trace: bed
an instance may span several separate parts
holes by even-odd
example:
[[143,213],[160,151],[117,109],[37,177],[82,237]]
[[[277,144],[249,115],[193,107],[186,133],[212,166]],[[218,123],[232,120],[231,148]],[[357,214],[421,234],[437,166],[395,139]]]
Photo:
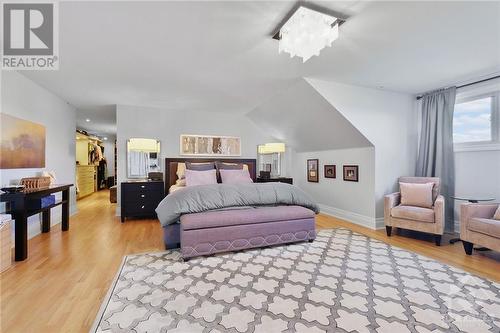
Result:
[[251,178],[255,182],[256,172],[256,159],[206,159],[184,158],[166,158],[165,163],[165,187],[168,194],[156,210],[163,228],[163,235],[166,248],[180,247],[182,256],[185,260],[198,256],[230,251],[303,241],[313,241],[316,235],[315,224],[315,214],[320,210],[309,196],[293,185],[280,183],[216,184],[181,187],[177,174],[179,164],[189,162],[193,163],[218,162],[245,165]]

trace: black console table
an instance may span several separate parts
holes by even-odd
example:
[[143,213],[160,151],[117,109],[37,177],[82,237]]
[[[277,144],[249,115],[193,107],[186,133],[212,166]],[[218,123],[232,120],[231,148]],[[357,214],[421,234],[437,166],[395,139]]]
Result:
[[[8,193],[2,193],[0,196],[0,202],[10,202],[10,208],[7,213],[12,214],[15,224],[15,261],[22,261],[26,259],[28,254],[28,217],[38,213],[42,213],[42,232],[50,232],[50,209],[60,205],[62,206],[62,220],[61,227],[63,231],[69,230],[69,188],[74,184],[63,184],[61,185],[53,185],[39,189],[26,189],[20,192]],[[40,199],[56,192],[62,192],[62,200],[46,207],[31,209],[28,204],[32,200]]]

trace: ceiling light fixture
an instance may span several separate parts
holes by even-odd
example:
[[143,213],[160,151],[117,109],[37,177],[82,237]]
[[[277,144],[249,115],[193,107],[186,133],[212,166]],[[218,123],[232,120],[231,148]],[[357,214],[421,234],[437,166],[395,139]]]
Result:
[[299,5],[291,12],[291,14],[280,27],[274,38],[279,40],[279,53],[284,52],[289,53],[291,57],[298,56],[305,62],[314,55],[318,56],[323,48],[330,47],[339,35],[339,25],[344,22],[344,19],[309,8]]
[[91,120],[87,118],[88,119],[85,119],[86,122],[90,122]]
[[109,139],[107,137],[103,137],[103,141],[104,139],[105,141]]

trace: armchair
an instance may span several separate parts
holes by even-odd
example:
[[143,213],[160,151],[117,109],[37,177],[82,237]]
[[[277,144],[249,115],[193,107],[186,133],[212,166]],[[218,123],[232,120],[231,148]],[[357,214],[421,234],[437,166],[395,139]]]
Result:
[[445,219],[444,198],[440,193],[440,179],[435,177],[399,177],[399,183],[434,183],[432,196],[433,204],[432,208],[427,208],[412,206],[406,206],[400,205],[401,196],[399,192],[393,193],[385,196],[384,201],[384,220],[386,228],[387,236],[391,236],[392,228],[393,227],[418,231],[434,234],[435,243],[438,247],[441,242],[441,238],[444,232]]
[[473,245],[476,244],[496,251],[500,251],[500,220],[492,219],[495,212],[500,204],[496,203],[491,204],[469,203],[461,204],[460,209],[461,214],[460,219],[460,238],[463,243],[464,249],[467,255],[472,255]]

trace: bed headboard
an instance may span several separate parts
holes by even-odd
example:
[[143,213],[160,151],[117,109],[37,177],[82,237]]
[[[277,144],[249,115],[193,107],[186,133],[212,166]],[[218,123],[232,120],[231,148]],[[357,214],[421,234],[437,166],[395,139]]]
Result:
[[248,166],[250,175],[253,181],[257,180],[256,179],[256,159],[246,159],[224,158],[165,158],[165,193],[168,193],[170,186],[174,185],[177,180],[177,175],[176,175],[178,163],[193,162],[195,163],[212,162],[237,163],[247,164]]

